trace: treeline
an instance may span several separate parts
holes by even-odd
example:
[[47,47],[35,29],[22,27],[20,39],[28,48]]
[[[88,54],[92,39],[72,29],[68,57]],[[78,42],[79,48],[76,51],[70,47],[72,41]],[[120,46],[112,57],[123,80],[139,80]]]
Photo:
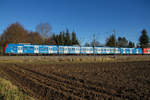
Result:
[[58,34],[57,35],[53,34],[52,39],[54,39],[54,41],[55,41],[57,45],[80,45],[78,40],[76,36],[76,33],[74,32],[72,32],[71,37],[69,31],[67,28],[66,32],[61,32]]
[[[77,37],[75,32],[69,32],[69,29],[66,29],[66,31],[63,31],[58,34],[52,33],[51,30],[52,29],[50,25],[47,23],[42,23],[36,26],[35,31],[29,31],[25,29],[24,28],[22,25],[17,22],[18,23],[14,23],[9,26],[8,27],[1,35],[0,38],[0,47],[1,53],[3,53],[5,45],[8,43],[28,43],[35,44],[60,45],[81,45]],[[145,29],[143,29],[139,38],[139,43],[135,45],[135,43],[126,39],[126,37],[118,37],[117,40],[115,34],[110,35],[106,40],[106,43],[102,45],[99,41],[100,40],[96,40],[95,35],[93,36],[93,40],[92,38],[90,43],[89,41],[84,44],[84,46],[94,46],[92,47],[99,46],[117,47],[136,47],[145,48],[150,47],[149,35],[148,37],[147,32]]]
[[134,48],[135,46],[134,42],[130,41],[129,41],[124,37],[118,37],[118,40],[117,38],[116,40],[114,35],[112,35],[108,38],[107,38],[106,42],[106,46],[113,47],[121,47],[128,48],[126,47],[130,48]]
[[93,40],[90,42],[92,43],[86,42],[84,46],[104,46],[113,47],[117,47],[132,48],[136,47],[139,48],[146,48],[150,47],[150,39],[148,35],[147,36],[147,32],[144,28],[141,33],[141,36],[139,38],[139,43],[137,44],[133,43],[135,42],[129,41],[125,38],[127,37],[118,37],[117,40],[115,34],[110,35],[106,40],[106,41],[105,45],[100,44],[99,41],[97,41],[94,37]]

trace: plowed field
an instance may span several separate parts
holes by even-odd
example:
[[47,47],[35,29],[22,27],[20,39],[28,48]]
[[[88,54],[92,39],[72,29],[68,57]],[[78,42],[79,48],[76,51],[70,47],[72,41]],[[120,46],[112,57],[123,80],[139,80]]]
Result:
[[0,64],[0,75],[8,79],[14,84],[18,86],[23,89],[23,91],[32,96],[40,100],[150,100],[150,62],[148,61],[142,61],[140,62],[114,62],[108,63],[110,62],[102,63],[76,63],[44,64],[22,64],[16,63],[8,64],[6,63]]

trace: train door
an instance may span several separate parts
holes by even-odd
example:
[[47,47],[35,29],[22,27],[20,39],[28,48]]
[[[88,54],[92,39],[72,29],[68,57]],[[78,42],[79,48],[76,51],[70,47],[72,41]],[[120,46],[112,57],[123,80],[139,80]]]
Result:
[[34,46],[34,53],[39,53],[39,49],[38,46]]
[[53,54],[53,47],[49,46],[48,48],[48,52],[49,54]]
[[130,54],[134,53],[133,52],[133,49],[130,48]]
[[136,54],[139,54],[139,50],[137,48],[136,50]]
[[67,54],[68,52],[68,47],[66,47],[62,48],[64,49],[64,54]]
[[126,54],[126,50],[127,49],[123,48],[123,54]]
[[23,47],[22,46],[18,46],[18,53],[23,53]]

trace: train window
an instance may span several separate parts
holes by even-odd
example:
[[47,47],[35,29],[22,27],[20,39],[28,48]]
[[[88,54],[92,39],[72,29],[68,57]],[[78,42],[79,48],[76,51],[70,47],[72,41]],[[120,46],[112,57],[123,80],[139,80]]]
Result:
[[84,51],[85,51],[85,48],[81,49]]
[[38,48],[33,48],[36,50],[38,50]]
[[13,47],[13,50],[17,50],[17,48],[15,47]]
[[63,50],[63,47],[61,47],[59,48]]
[[46,47],[42,48],[42,50],[47,51],[48,49],[49,48]]
[[25,50],[27,50],[27,47],[22,48]]
[[52,48],[49,48],[49,50],[52,50]]
[[47,46],[45,49],[44,47],[44,50],[48,50]]
[[45,48],[41,47],[40,50],[43,51],[47,51],[49,49],[47,47],[43,47]]
[[29,47],[29,50],[34,50],[34,48],[33,47]]
[[22,50],[22,48],[20,47],[18,47],[18,50]]

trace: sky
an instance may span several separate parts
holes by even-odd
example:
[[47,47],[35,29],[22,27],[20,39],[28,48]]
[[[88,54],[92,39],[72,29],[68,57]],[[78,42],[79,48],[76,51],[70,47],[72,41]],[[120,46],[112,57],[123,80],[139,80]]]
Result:
[[104,44],[107,37],[109,37],[112,33],[113,35],[113,30],[116,30],[116,35],[117,37],[122,36],[120,37],[124,36],[129,40],[134,41],[132,42],[138,43],[138,39],[141,34],[142,29],[146,29],[148,33],[149,37],[150,35],[150,0],[0,0],[0,34],[2,34],[7,27],[13,23],[18,22],[26,29],[30,31],[35,31],[36,24],[37,25],[41,23],[49,23],[52,27],[52,32],[56,33],[57,35],[60,31],[64,31],[68,28],[70,32],[75,31],[79,40],[83,45],[83,43],[91,41],[93,38],[93,34],[95,34],[96,38],[100,43]]

